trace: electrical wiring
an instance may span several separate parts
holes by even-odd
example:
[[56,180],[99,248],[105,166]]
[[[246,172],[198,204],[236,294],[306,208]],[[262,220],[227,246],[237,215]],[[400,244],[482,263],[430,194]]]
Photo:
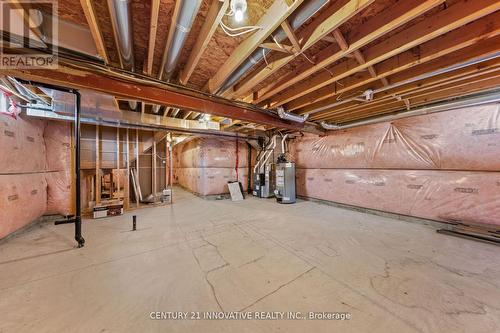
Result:
[[231,37],[235,37],[248,33],[258,30],[263,29],[259,26],[247,26],[235,28],[232,28],[228,26],[221,20],[220,25],[222,29],[227,35]]

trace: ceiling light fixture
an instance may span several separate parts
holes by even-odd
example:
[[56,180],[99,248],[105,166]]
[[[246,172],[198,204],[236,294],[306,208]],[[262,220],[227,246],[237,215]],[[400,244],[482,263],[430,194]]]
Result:
[[245,13],[247,8],[247,4],[246,0],[231,0],[230,8],[234,14],[235,20],[237,22],[242,22],[244,17],[244,13]]

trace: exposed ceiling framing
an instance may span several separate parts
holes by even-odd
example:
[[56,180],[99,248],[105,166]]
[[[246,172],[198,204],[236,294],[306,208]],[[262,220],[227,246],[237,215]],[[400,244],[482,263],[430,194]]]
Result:
[[[230,0],[202,0],[181,50],[174,74],[168,81],[205,93],[215,94],[226,99],[251,103],[257,107],[273,109],[281,105],[285,110],[299,115],[310,114],[309,121],[316,122],[325,121],[340,124],[409,109],[438,101],[497,88],[499,84],[500,30],[500,2],[496,0],[319,0],[319,9],[297,26],[293,26],[293,18],[312,2],[299,0],[248,0],[248,11],[244,22],[239,25],[229,14]],[[74,69],[63,67],[62,71],[43,70],[14,72],[21,77],[90,88],[89,77],[94,76],[94,89],[124,99],[136,99],[146,102],[136,111],[191,120],[203,118],[203,113],[210,113],[223,130],[243,132],[279,128],[319,132],[312,124],[293,123],[280,119],[273,113],[263,113],[256,108],[242,106],[205,94],[196,94],[197,103],[192,103],[192,90],[185,90],[180,100],[173,97],[180,88],[132,79],[128,83],[109,74],[91,72],[76,76]],[[174,34],[172,22],[176,23],[184,0],[129,0],[133,24],[135,72],[154,78],[162,78],[163,69]],[[59,0],[59,16],[88,30],[95,44],[98,58],[110,69],[119,68],[120,58],[113,32],[107,0]],[[227,81],[257,49],[265,55],[234,81]],[[221,28],[221,23],[231,27],[258,26],[254,32],[235,37],[227,35]],[[273,34],[280,28],[283,38],[277,41]],[[376,92],[364,101],[361,95],[370,91]],[[444,73],[436,72],[444,68],[452,68]],[[132,90],[132,83],[140,87]]]

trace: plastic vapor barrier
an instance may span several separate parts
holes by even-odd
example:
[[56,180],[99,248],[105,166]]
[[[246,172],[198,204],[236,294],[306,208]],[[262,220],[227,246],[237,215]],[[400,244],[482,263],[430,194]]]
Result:
[[290,145],[291,153],[297,165],[297,189],[298,195],[389,212],[448,222],[478,223],[500,225],[500,104],[492,104],[406,118],[333,132],[325,137],[307,136],[294,140]]
[[0,157],[0,207],[2,219],[0,221],[0,238],[32,222],[41,216],[47,214],[58,214],[67,215],[71,214],[71,170],[70,124],[22,117],[13,118],[0,113],[0,148],[2,153]]
[[174,177],[178,184],[199,195],[212,195],[229,193],[227,182],[239,180],[245,189],[247,185],[248,165],[248,147],[244,140],[239,139],[237,144],[236,138],[232,139],[220,138],[194,138],[174,146]]
[[418,169],[481,170],[500,171],[500,106],[496,104],[412,117],[337,131],[323,137],[308,135],[294,141],[291,145],[291,153],[294,157],[298,167],[313,168],[347,168]]
[[45,214],[47,206],[47,185],[44,174],[39,173],[37,174],[6,175],[0,175],[0,203],[2,219],[0,221],[0,239],[14,231],[30,223]]

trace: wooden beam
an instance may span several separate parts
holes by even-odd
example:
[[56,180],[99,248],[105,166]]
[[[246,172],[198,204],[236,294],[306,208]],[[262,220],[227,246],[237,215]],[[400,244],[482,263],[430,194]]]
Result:
[[299,52],[301,51],[301,47],[297,38],[292,28],[288,22],[288,20],[284,20],[281,25],[282,28],[287,36],[289,40],[292,44],[293,48],[295,52]]
[[168,105],[181,109],[206,113],[217,116],[239,119],[255,123],[271,125],[281,128],[309,131],[317,131],[317,127],[281,119],[276,115],[266,111],[241,104],[235,104],[218,97],[210,97],[179,87],[175,88],[168,85],[153,83],[149,84],[143,80],[134,80],[129,78],[117,77],[99,72],[73,69],[60,64],[58,70],[46,69],[25,69],[5,70],[4,74],[32,81],[52,84],[79,89],[87,89],[104,93],[127,99],[135,100],[151,104]]
[[244,62],[250,55],[271,33],[275,31],[278,26],[304,1],[302,0],[296,0],[290,3],[290,0],[275,0],[271,6],[261,18],[256,25],[261,28],[241,42],[224,64],[218,71],[209,81],[206,86],[205,89],[214,94],[224,83],[234,70]]
[[[310,117],[316,121],[329,119],[333,117],[337,117],[355,110],[362,110],[366,112],[370,110],[397,100],[402,100],[408,98],[409,94],[420,93],[431,90],[435,91],[439,87],[456,83],[461,85],[465,80],[472,79],[476,80],[477,77],[487,74],[500,72],[500,59],[494,59],[477,65],[472,65],[468,67],[462,68],[452,72],[439,75],[403,85],[384,91],[375,94],[373,101],[366,103],[353,102],[337,108],[334,108],[321,114],[315,114]],[[404,77],[401,81],[405,81]]]
[[146,63],[146,75],[152,75],[154,57],[156,41],[157,30],[158,24],[158,19],[161,0],[151,0],[151,14],[149,34],[148,51]]
[[[349,46],[343,35],[339,29],[336,29],[333,33],[335,39],[342,51],[345,51],[349,49]],[[353,56],[357,60],[359,64],[363,64],[366,62],[363,55],[359,49],[352,52]],[[376,72],[373,66],[369,66],[367,69],[372,77],[377,77]],[[385,82],[387,86],[388,85],[387,80],[386,81],[384,77]]]
[[101,31],[100,31],[94,9],[90,0],[80,0],[80,3],[88,24],[90,29],[91,34],[95,43],[96,48],[99,55],[104,61],[107,65],[109,62],[109,58],[107,54],[106,49]]
[[[414,95],[408,96],[410,106],[413,107],[423,106],[430,103],[448,99],[455,97],[463,97],[470,94],[495,89],[500,83],[500,78],[497,74],[496,76],[467,81],[459,85],[453,85],[450,87],[444,87],[436,91],[427,92],[422,94],[418,93]],[[406,106],[403,101],[395,100],[369,112],[355,112],[337,117],[330,118],[335,122],[344,123],[386,114],[406,109]]]
[[295,51],[293,46],[282,44],[277,44],[273,42],[266,42],[268,43],[263,43],[259,45],[259,47],[269,49],[274,51],[281,52],[288,54],[293,54]]
[[270,85],[259,90],[259,99],[253,102],[259,103],[283,90],[309,77],[316,72],[322,70],[336,61],[346,56],[351,52],[365,46],[400,26],[419,16],[443,2],[445,0],[429,0],[425,1],[417,0],[407,0],[398,2],[381,13],[372,18],[358,28],[359,29],[350,36],[349,40],[350,44],[348,49],[344,51],[340,49],[337,45],[333,44],[319,52],[314,60],[315,64],[304,64],[278,82]]
[[181,84],[185,85],[188,81],[210,41],[217,28],[229,5],[229,0],[225,0],[222,2],[218,0],[212,0],[212,3],[209,9],[205,20],[190,54],[186,64],[180,73],[179,80]]
[[[345,64],[339,64],[328,72],[322,72],[309,79],[303,81],[276,97],[271,99],[271,105],[278,106],[307,94],[313,91],[367,68],[367,67],[383,61],[453,30],[494,12],[500,9],[500,2],[496,0],[476,0],[472,2],[464,0],[468,5],[461,2],[453,5],[403,31],[384,40],[365,51],[366,63],[361,65],[351,59]],[[335,75],[330,75],[332,71]]]
[[[300,108],[310,109],[308,105],[312,106],[319,102],[349,91],[358,88],[375,81],[408,69],[447,55],[463,49],[468,48],[472,45],[479,43],[483,46],[479,49],[472,49],[466,54],[481,56],[480,52],[489,53],[497,49],[496,45],[497,37],[500,33],[500,13],[495,13],[480,19],[464,27],[452,31],[445,35],[441,36],[419,46],[418,53],[411,50],[406,51],[375,66],[377,74],[376,78],[361,74],[344,78],[341,82],[342,86],[333,83],[286,104],[286,110],[296,110]],[[347,66],[343,66],[337,70],[345,70]],[[351,63],[351,66],[357,66],[357,63]],[[486,41],[489,45],[485,45],[482,41]],[[458,58],[461,60],[464,56]]]
[[[319,23],[309,25],[297,38],[301,44],[300,48],[302,52],[306,50],[311,46],[329,34],[333,30],[350,19],[373,2],[375,0],[349,0],[347,3],[343,2],[338,2],[326,9],[315,21]],[[255,86],[287,64],[295,58],[297,54],[289,57],[275,60],[268,66],[264,67],[244,81],[236,85],[234,89],[233,96],[238,97],[244,95]]]

